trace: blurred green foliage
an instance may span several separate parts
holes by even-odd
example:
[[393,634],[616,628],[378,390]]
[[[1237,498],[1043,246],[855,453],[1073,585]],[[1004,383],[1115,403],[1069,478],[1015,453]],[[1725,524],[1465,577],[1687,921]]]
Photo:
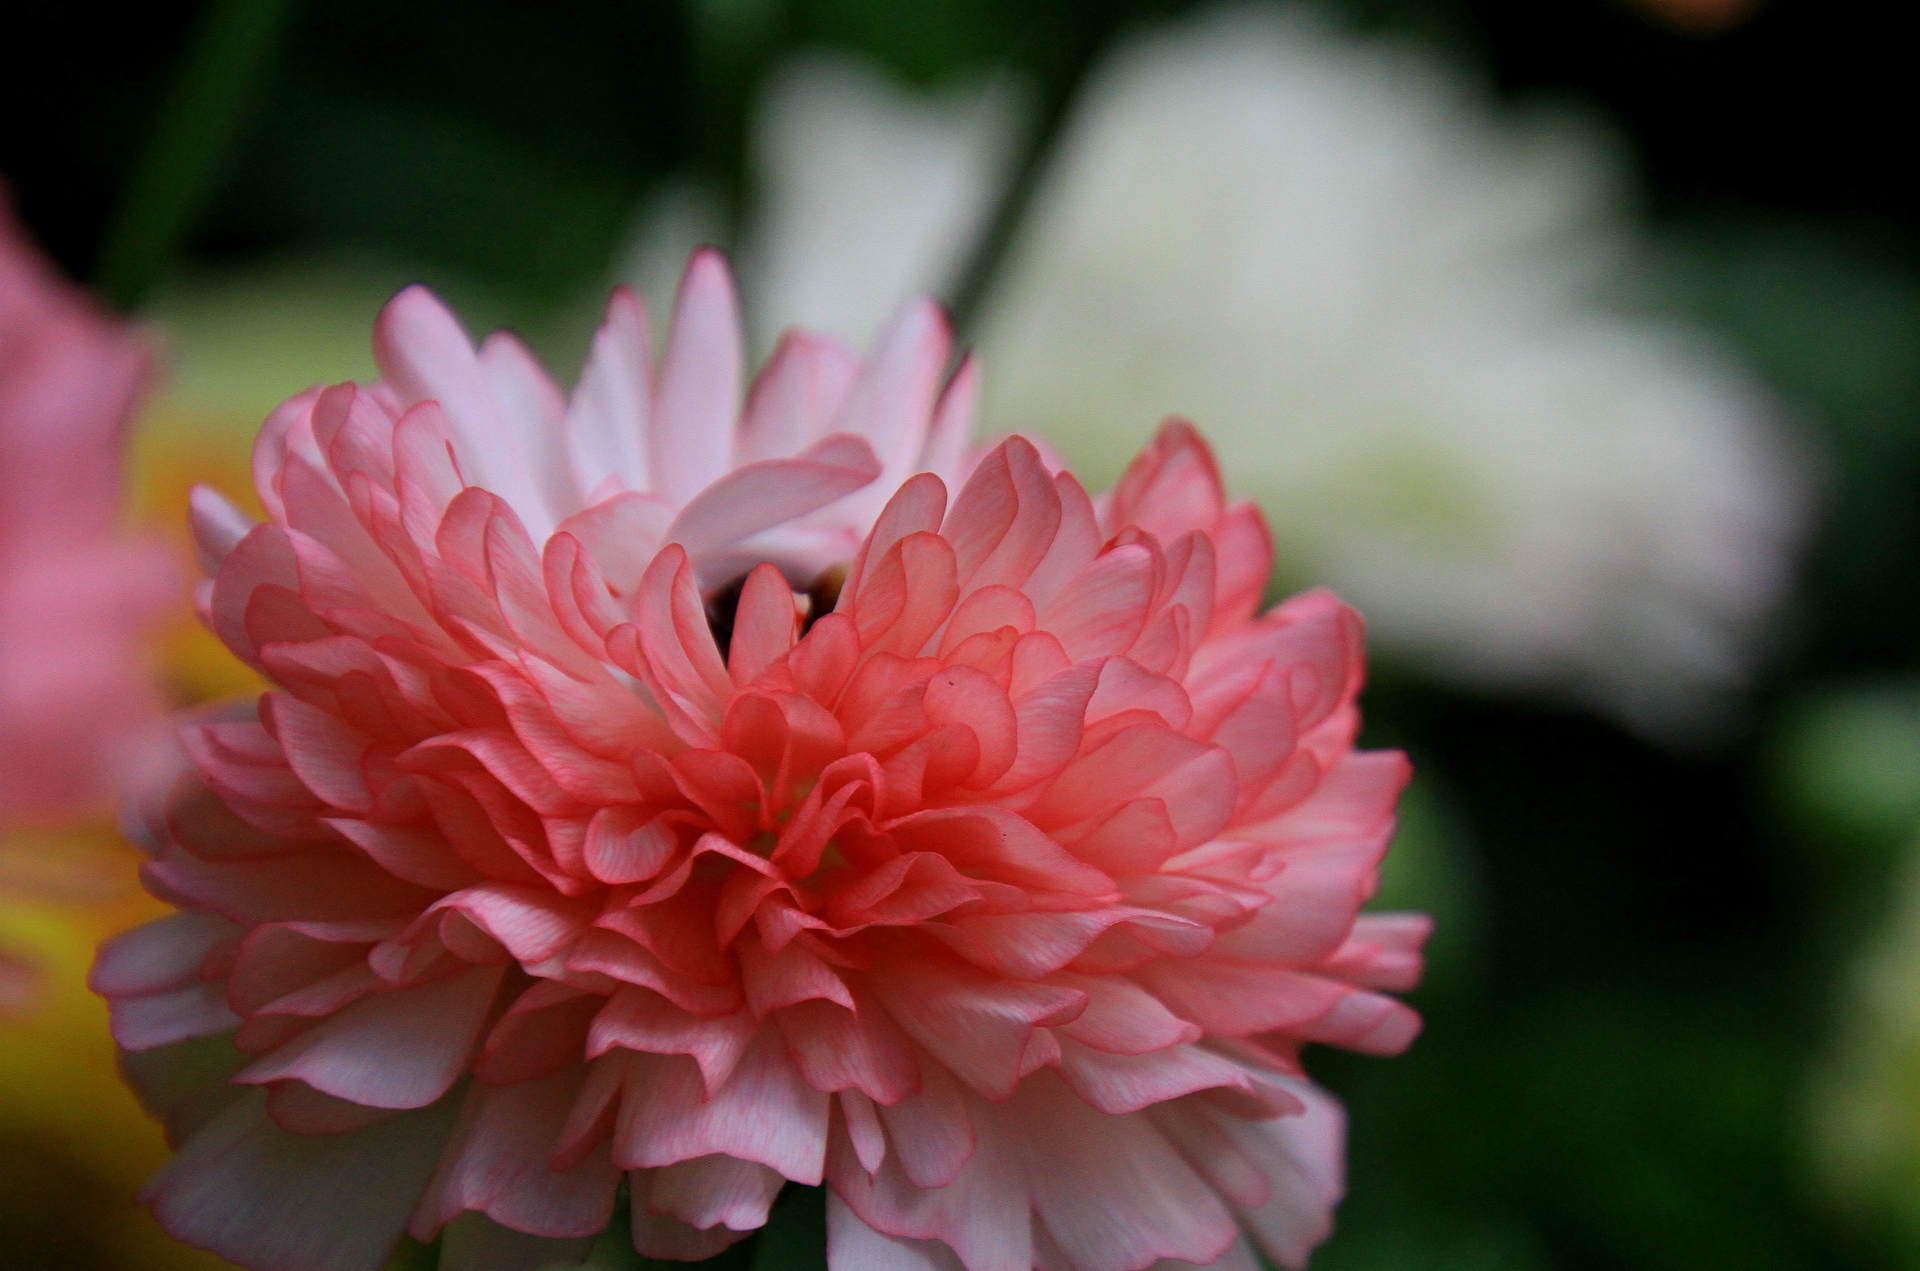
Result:
[[1911,267],[1911,245],[1886,227],[1718,211],[1680,221],[1669,239],[1671,256],[1665,280],[1676,306],[1725,333],[1798,414],[1802,427],[1821,443],[1826,511],[1812,554],[1799,616],[1814,656],[1837,666],[1912,666],[1920,641],[1920,592],[1905,583],[1920,551],[1920,336],[1920,278]]
[[1902,680],[1861,684],[1814,693],[1788,706],[1777,729],[1773,759],[1775,794],[1812,849],[1838,857],[1882,861],[1896,856],[1920,824],[1920,681]]

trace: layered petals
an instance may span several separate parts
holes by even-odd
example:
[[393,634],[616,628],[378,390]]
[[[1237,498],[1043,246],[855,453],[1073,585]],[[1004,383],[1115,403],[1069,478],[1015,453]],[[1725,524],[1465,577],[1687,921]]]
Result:
[[[1291,1267],[1324,1235],[1341,1185],[1338,1109],[1298,1075],[1298,1049],[1315,1040],[1386,1054],[1411,1042],[1418,1020],[1387,995],[1417,978],[1421,919],[1359,915],[1390,834],[1405,761],[1351,750],[1361,662],[1358,618],[1325,594],[1254,612],[1267,564],[1196,432],[1174,423],[1100,504],[1018,437],[983,455],[968,476],[926,469],[971,378],[943,385],[948,336],[937,312],[909,305],[864,364],[820,337],[791,336],[752,389],[742,389],[731,297],[717,256],[691,264],[661,366],[654,367],[638,303],[618,294],[580,387],[566,405],[513,344],[472,348],[428,295],[404,293],[381,323],[384,384],[296,398],[261,439],[269,523],[244,532],[208,501],[201,538],[219,556],[209,620],[280,686],[253,709],[185,721],[178,774],[134,817],[151,838],[150,884],[186,912],[108,947],[95,974],[134,1072],[193,1037],[233,1034],[202,1082],[152,1079],[185,1146],[151,1193],[170,1229],[250,1265],[372,1271],[399,1230],[442,1239],[444,1266],[528,1264],[600,1230],[625,1179],[636,1248],[652,1258],[702,1259],[761,1226],[786,1181],[829,1186],[832,1266],[1137,1271],[1157,1263],[1250,1267],[1253,1247]],[[303,1218],[272,1238],[246,1233],[239,1202],[275,1213],[310,1186],[342,1205],[354,1169],[389,1185],[346,1242],[302,1260]],[[404,1136],[393,1170],[365,1155]]]

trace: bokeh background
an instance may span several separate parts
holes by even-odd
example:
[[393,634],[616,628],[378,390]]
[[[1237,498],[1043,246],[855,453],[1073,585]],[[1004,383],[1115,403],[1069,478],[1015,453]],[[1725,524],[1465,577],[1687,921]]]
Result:
[[[0,167],[27,226],[62,268],[152,330],[168,366],[134,433],[128,515],[182,546],[185,490],[202,479],[243,494],[250,433],[276,402],[316,381],[372,377],[366,333],[387,294],[425,279],[478,330],[512,325],[569,381],[609,284],[630,281],[660,307],[689,245],[717,241],[735,254],[758,347],[791,320],[862,339],[908,290],[934,291],[986,359],[986,429],[1038,431],[1101,481],[1168,410],[1189,413],[1218,440],[1230,485],[1262,498],[1280,541],[1282,584],[1332,583],[1374,622],[1369,737],[1411,750],[1419,770],[1380,900],[1437,914],[1424,1036],[1403,1059],[1312,1058],[1352,1111],[1351,1197],[1315,1267],[1339,1271],[1742,1271],[1920,1266],[1920,183],[1911,182],[1911,67],[1894,6],[1843,0],[1344,0],[1267,6],[1072,0],[385,0],[220,0],[107,8],[15,0],[0,91]],[[0,1262],[24,1269],[217,1267],[166,1242],[130,1203],[163,1148],[114,1080],[102,1011],[80,986],[92,942],[151,913],[104,812],[6,829],[0,852],[0,945],[33,973],[0,986]],[[179,704],[247,690],[246,674],[193,625],[185,598],[152,637]]]

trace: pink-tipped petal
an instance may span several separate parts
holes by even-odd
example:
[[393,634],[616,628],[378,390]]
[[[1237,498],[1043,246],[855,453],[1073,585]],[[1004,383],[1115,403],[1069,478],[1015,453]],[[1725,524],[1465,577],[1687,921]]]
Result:
[[443,413],[457,463],[467,482],[496,492],[543,535],[559,519],[536,475],[536,457],[529,453],[527,442],[494,394],[485,368],[457,319],[425,288],[415,285],[399,292],[382,312],[375,328],[375,356],[383,375],[407,406],[435,400]]
[[649,438],[648,466],[654,488],[676,504],[683,504],[726,473],[731,463],[741,387],[742,348],[738,314],[726,265],[717,253],[701,250],[690,261],[680,285],[671,332],[654,401]]
[[880,333],[835,422],[834,428],[862,435],[872,441],[883,469],[881,479],[873,489],[851,500],[854,515],[870,517],[877,513],[890,491],[912,474],[923,449],[952,339],[944,315],[928,300],[914,300],[906,302]]
[[784,333],[754,385],[743,416],[737,461],[743,464],[795,455],[824,437],[842,407],[858,369],[858,358],[835,338],[811,332],[792,330]]
[[651,413],[650,339],[644,306],[630,289],[622,287],[612,291],[602,326],[596,331],[589,357],[567,407],[565,426],[569,438],[574,482],[582,497],[591,498],[611,482],[629,491],[647,490],[651,485],[646,441]]

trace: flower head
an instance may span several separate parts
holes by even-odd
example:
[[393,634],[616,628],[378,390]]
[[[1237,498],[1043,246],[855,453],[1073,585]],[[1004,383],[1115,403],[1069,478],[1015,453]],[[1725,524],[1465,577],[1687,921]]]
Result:
[[[717,258],[693,264],[658,385],[648,390],[637,308],[619,298],[569,412],[515,344],[490,340],[477,357],[427,296],[405,292],[379,325],[386,384],[303,394],[268,424],[258,471],[270,520],[249,530],[203,499],[211,624],[279,686],[257,704],[183,727],[190,763],[147,815],[151,885],[184,911],[106,946],[95,971],[136,1084],[181,1145],[146,1195],[168,1230],[250,1267],[344,1271],[375,1267],[399,1233],[446,1234],[442,1266],[479,1269],[566,1260],[607,1223],[624,1177],[638,1249],[656,1258],[704,1258],[760,1226],[783,1182],[828,1183],[832,1266],[1138,1271],[1162,1259],[1253,1268],[1249,1244],[1292,1266],[1325,1234],[1341,1185],[1341,1116],[1297,1064],[1309,1040],[1391,1054],[1412,1040],[1418,1018],[1380,991],[1412,986],[1425,919],[1360,916],[1407,771],[1400,755],[1353,751],[1361,656],[1359,619],[1330,595],[1312,592],[1257,616],[1270,550],[1256,510],[1226,503],[1212,457],[1191,427],[1171,423],[1100,504],[1018,437],[993,448],[959,481],[970,373],[941,388],[945,334],[914,307],[863,366],[798,335],[763,370],[736,428],[732,321]],[[814,584],[843,565],[837,596]]]
[[158,724],[160,703],[139,636],[173,594],[176,575],[163,547],[121,535],[121,444],[149,371],[149,358],[141,340],[54,273],[27,240],[0,190],[0,826],[18,819],[45,820],[98,810],[146,728]]

